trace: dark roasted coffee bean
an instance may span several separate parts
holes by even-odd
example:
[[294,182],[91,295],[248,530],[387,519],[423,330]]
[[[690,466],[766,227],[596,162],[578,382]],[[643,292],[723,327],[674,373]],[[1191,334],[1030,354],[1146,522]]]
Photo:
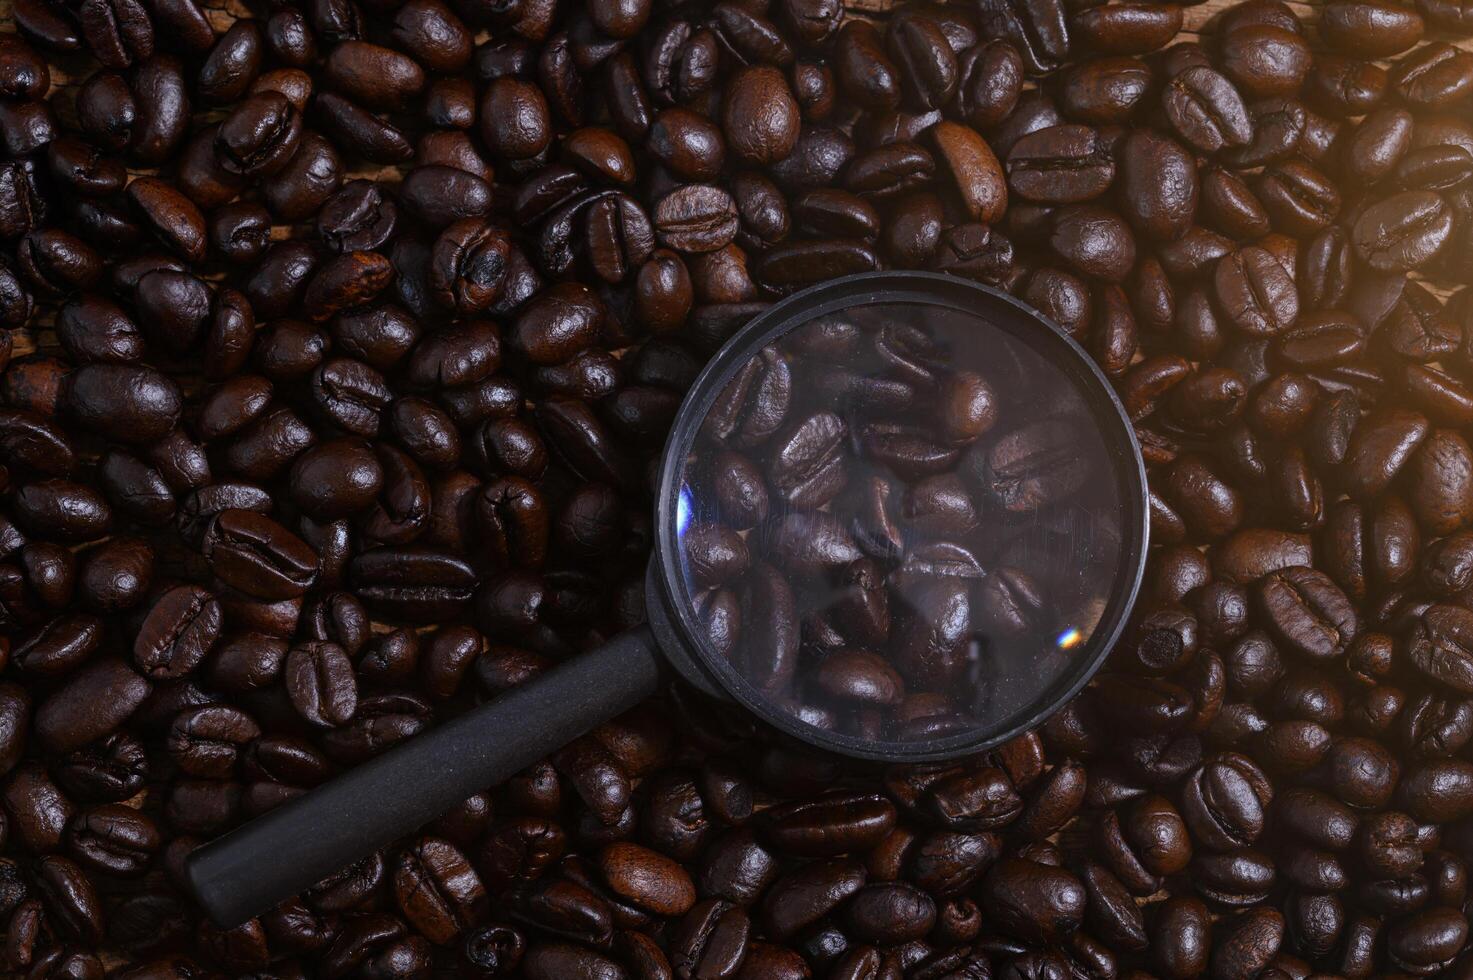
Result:
[[1414,120],[1408,111],[1387,107],[1371,113],[1357,126],[1344,152],[1344,169],[1349,176],[1370,183],[1380,180],[1389,174],[1409,148]]
[[1260,336],[1274,334],[1293,325],[1299,315],[1299,300],[1297,290],[1292,278],[1268,251],[1251,245],[1221,259],[1214,268],[1213,283],[1220,308],[1237,328],[1247,333]]
[[215,517],[205,535],[203,551],[214,573],[225,582],[250,595],[270,601],[293,598],[303,594],[315,581],[319,561],[312,549],[285,528],[268,518],[248,511],[226,510]]
[[1007,161],[1009,189],[1030,200],[1056,204],[1086,201],[1098,197],[1110,186],[1115,174],[1115,162],[1094,129],[1084,126],[1067,125],[1046,128],[1024,136],[1014,144]]
[[355,556],[350,567],[350,578],[357,592],[367,604],[392,617],[415,622],[434,622],[467,607],[473,596],[477,582],[477,574],[466,562],[450,554],[416,549],[378,548]]
[[163,594],[148,613],[135,639],[133,650],[134,662],[148,676],[160,679],[175,679],[193,671],[202,661],[220,634],[222,619],[220,606],[213,595],[200,587],[178,586]]
[[1298,90],[1309,70],[1311,58],[1307,43],[1297,34],[1283,28],[1264,23],[1246,26],[1226,33],[1223,38],[1221,59],[1224,72],[1248,97],[1257,98],[1292,94]]
[[37,707],[35,722],[37,735],[53,752],[68,753],[118,730],[141,705],[153,686],[119,659],[109,657],[91,662],[70,676],[65,685],[57,690]]
[[227,171],[249,177],[271,175],[285,166],[300,143],[302,132],[302,116],[286,97],[277,92],[263,92],[250,97],[227,116],[215,138],[216,158]]
[[1061,869],[1016,858],[1006,858],[998,863],[982,882],[981,906],[1005,931],[1022,939],[1038,941],[1068,934],[1080,925],[1086,901],[1086,891],[1076,877]]
[[354,180],[346,184],[326,198],[317,214],[316,225],[318,235],[330,250],[339,253],[375,249],[385,244],[397,229],[398,207],[377,183],[365,180]]
[[1422,265],[1437,254],[1449,241],[1452,227],[1452,216],[1442,199],[1432,191],[1407,191],[1379,202],[1366,209],[1356,221],[1352,234],[1357,254],[1372,268],[1382,272],[1405,272]]
[[1280,639],[1291,648],[1310,658],[1327,659],[1340,655],[1356,634],[1357,623],[1354,611],[1344,594],[1322,573],[1301,567],[1284,569],[1264,579],[1259,586],[1259,600],[1269,622]]
[[1275,229],[1288,234],[1308,237],[1322,230],[1334,219],[1340,208],[1340,195],[1325,176],[1309,164],[1296,160],[1291,160],[1269,166],[1254,185],[1256,193],[1263,202]]
[[1445,43],[1434,43],[1417,49],[1399,60],[1391,74],[1391,83],[1396,92],[1407,102],[1413,105],[1436,109],[1451,107],[1473,90],[1473,62],[1468,61],[1468,53]]
[[1098,52],[1115,54],[1143,54],[1163,47],[1181,30],[1181,10],[1173,5],[1125,4],[1110,8],[1092,8],[1081,11],[1073,17],[1071,25],[1076,38]]
[[1326,7],[1322,30],[1327,42],[1333,47],[1346,53],[1373,58],[1394,55],[1415,44],[1422,34],[1424,26],[1421,16],[1412,10],[1378,2],[1361,2],[1357,0],[1337,0]]
[[1019,49],[1031,71],[1044,72],[1058,68],[1070,52],[1070,36],[1065,4],[1048,2],[1026,3],[1009,0],[990,0],[980,10],[978,22],[984,37],[1006,39]]
[[358,707],[357,689],[351,663],[341,648],[330,642],[316,641],[293,647],[283,666],[283,679],[292,704],[306,721],[320,727],[332,727],[345,724],[352,718]]
[[1202,152],[1213,153],[1226,147],[1245,146],[1251,141],[1253,129],[1252,120],[1240,94],[1229,80],[1210,67],[1203,65],[1190,68],[1172,77],[1163,94],[1163,105],[1168,118],[1180,136]]
[[1128,224],[1121,218],[1112,213],[1091,205],[1075,205],[1060,210],[1055,216],[1048,241],[1060,258],[1083,275],[1111,282],[1120,282],[1126,277],[1134,264],[1136,253],[1135,241]]
[[151,369],[126,365],[94,364],[81,367],[66,377],[61,393],[62,403],[69,415],[79,423],[123,442],[144,444],[156,441],[169,432],[178,421],[182,405],[179,388],[171,379]]
[[1193,157],[1181,145],[1166,137],[1142,132],[1128,136],[1118,152],[1121,160],[1120,183],[1126,214],[1135,228],[1149,238],[1160,240],[1178,239],[1192,224],[1198,205],[1199,188]]

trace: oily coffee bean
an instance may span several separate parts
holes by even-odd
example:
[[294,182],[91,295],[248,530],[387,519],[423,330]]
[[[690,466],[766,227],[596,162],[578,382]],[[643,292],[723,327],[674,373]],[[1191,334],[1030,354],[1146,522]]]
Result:
[[1428,261],[1448,242],[1452,227],[1452,217],[1441,198],[1431,191],[1408,191],[1379,202],[1366,209],[1356,222],[1352,233],[1357,253],[1366,264],[1381,272],[1408,271]]
[[[1338,2],[1327,5],[1323,30],[1329,44],[1347,53],[1371,57],[1382,57],[1398,53],[1416,43],[1423,31],[1423,19],[1414,11],[1378,3]],[[1367,36],[1367,32],[1373,32],[1375,37]]]
[[324,727],[343,725],[353,717],[358,707],[357,691],[351,663],[341,648],[330,642],[316,641],[294,647],[288,655],[283,670],[283,677],[291,703],[306,721],[314,725]]
[[289,599],[304,594],[315,581],[318,565],[317,555],[299,538],[269,518],[247,511],[224,510],[215,517],[205,535],[203,551],[214,573],[224,581],[250,595],[267,600]]
[[1028,199],[1044,203],[1071,203],[1090,200],[1102,194],[1110,185],[1115,175],[1115,163],[1095,130],[1084,126],[1067,125],[1046,128],[1025,136],[1015,144],[1008,158],[1009,188]]
[[1252,142],[1253,122],[1241,95],[1229,80],[1208,65],[1199,65],[1173,76],[1163,95],[1163,107],[1174,129],[1188,142],[1202,152],[1213,153],[1226,147],[1245,146]]
[[1299,308],[1297,290],[1291,277],[1270,253],[1261,248],[1249,246],[1221,259],[1214,268],[1213,283],[1219,304],[1224,313],[1239,330],[1256,335],[1274,334],[1293,325],[1298,318]]
[[978,24],[984,36],[1005,39],[1017,47],[1029,69],[1035,72],[1050,71],[1058,67],[1070,53],[1070,35],[1065,5],[1055,3],[1015,3],[1009,0],[986,4],[979,12]]
[[222,623],[221,607],[215,596],[206,590],[195,586],[177,586],[162,594],[143,621],[134,643],[133,654],[135,664],[148,676],[161,679],[176,679],[193,671],[203,660],[219,636]]

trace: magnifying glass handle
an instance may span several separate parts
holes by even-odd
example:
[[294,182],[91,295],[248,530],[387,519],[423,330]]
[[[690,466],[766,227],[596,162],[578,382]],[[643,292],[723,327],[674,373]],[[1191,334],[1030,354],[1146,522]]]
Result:
[[657,689],[664,666],[649,628],[642,626],[615,637],[600,648],[574,658],[427,733],[421,734],[192,852],[186,863],[186,874],[198,900],[220,926],[228,928],[240,924],[448,811],[466,798],[508,778],[606,720],[634,706]]

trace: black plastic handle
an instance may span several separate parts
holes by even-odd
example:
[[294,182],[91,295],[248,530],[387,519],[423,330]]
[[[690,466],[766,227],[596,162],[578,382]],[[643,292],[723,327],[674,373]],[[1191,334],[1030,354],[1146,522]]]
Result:
[[649,628],[641,627],[619,635],[597,650],[579,656],[473,710],[403,744],[194,851],[186,861],[186,874],[198,900],[221,927],[234,927],[440,815],[468,797],[502,781],[608,719],[634,706],[657,689],[664,666]]

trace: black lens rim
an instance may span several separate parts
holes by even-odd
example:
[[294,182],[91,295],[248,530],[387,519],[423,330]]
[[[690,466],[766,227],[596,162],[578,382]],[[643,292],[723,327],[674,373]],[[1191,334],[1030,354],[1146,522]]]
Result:
[[[990,749],[1040,724],[1071,699],[1093,678],[1124,630],[1143,581],[1149,539],[1148,496],[1145,467],[1133,425],[1105,375],[1078,343],[1036,310],[1011,295],[975,281],[945,274],[913,271],[881,271],[835,278],[784,298],[762,312],[731,337],[704,368],[685,397],[665,445],[658,479],[655,510],[656,552],[650,577],[658,586],[664,614],[675,629],[664,631],[662,646],[682,645],[671,657],[699,667],[702,675],[768,724],[804,742],[848,757],[885,762],[927,762],[959,757]],[[712,403],[741,365],[768,343],[810,320],[855,306],[880,303],[930,304],[989,319],[1066,370],[1088,402],[1110,424],[1103,425],[1127,512],[1122,538],[1126,550],[1122,565],[1130,572],[1113,587],[1107,609],[1075,667],[1035,701],[1035,706],[1005,728],[991,732],[970,732],[911,742],[879,742],[814,728],[774,706],[726,661],[712,654],[702,642],[679,563],[675,527],[679,484],[686,460]]]

